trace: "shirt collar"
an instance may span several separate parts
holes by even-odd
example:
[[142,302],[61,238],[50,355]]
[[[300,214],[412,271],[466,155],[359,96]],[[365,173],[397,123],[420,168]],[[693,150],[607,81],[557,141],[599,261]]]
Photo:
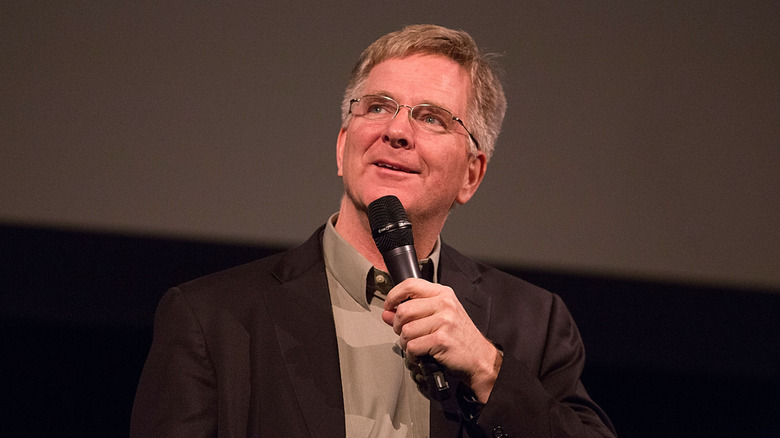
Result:
[[[338,213],[334,213],[328,220],[325,227],[323,238],[323,254],[327,270],[333,277],[350,295],[356,302],[365,308],[369,308],[366,296],[367,279],[369,272],[373,272],[373,265],[359,253],[355,248],[339,235],[335,228],[335,224],[338,218]],[[429,263],[433,263],[433,282],[438,282],[438,268],[441,244],[439,236],[432,251],[428,257]]]

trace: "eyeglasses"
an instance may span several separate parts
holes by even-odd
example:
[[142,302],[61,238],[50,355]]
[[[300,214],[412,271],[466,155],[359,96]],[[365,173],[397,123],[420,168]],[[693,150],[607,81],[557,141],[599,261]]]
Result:
[[444,134],[454,132],[457,128],[455,121],[466,131],[477,149],[479,149],[479,143],[465,126],[462,120],[443,108],[430,104],[420,104],[413,106],[400,104],[390,97],[379,95],[367,95],[360,98],[350,99],[350,114],[370,120],[381,121],[388,121],[394,119],[402,107],[409,108],[409,119],[417,126],[428,132]]

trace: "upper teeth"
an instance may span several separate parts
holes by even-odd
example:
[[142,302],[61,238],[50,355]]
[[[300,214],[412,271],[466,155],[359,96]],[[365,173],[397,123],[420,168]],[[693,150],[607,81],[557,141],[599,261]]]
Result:
[[385,163],[380,163],[378,164],[380,167],[384,167],[389,168],[395,170],[401,170],[398,168]]

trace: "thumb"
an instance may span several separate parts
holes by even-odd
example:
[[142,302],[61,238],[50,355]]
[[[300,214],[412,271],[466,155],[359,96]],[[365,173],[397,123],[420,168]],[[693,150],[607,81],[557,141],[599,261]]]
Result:
[[393,323],[395,315],[395,309],[391,309],[393,310],[384,310],[382,314],[382,320],[387,324],[393,327]]

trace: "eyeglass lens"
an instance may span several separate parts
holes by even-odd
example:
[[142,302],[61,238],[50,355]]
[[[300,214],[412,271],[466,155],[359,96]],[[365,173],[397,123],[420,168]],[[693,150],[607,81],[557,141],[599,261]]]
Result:
[[[388,120],[396,116],[402,106],[408,108],[408,106],[399,104],[393,99],[382,96],[365,96],[353,103],[352,112],[356,115],[375,120]],[[420,104],[411,108],[410,117],[419,125],[425,129],[434,132],[446,132],[454,129],[453,124],[454,123],[453,116],[449,111],[437,106],[426,104]]]

